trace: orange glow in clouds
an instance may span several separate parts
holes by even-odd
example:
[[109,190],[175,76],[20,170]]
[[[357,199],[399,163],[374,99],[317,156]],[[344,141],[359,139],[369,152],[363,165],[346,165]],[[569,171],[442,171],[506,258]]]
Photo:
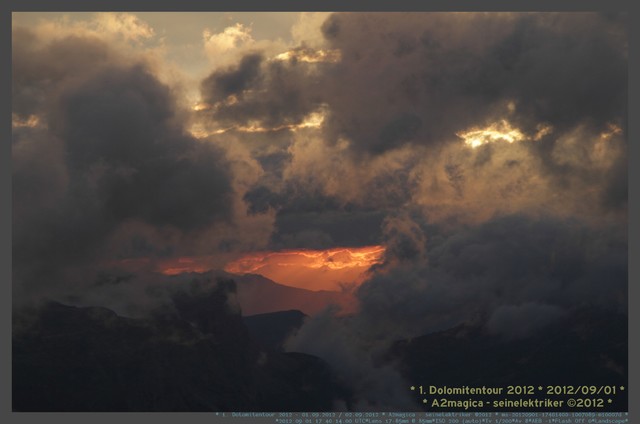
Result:
[[259,274],[276,282],[284,285],[311,290],[328,290],[339,291],[343,284],[359,284],[363,282],[366,276],[366,271],[373,265],[381,262],[385,250],[383,246],[368,246],[353,248],[336,248],[324,250],[291,250],[276,252],[262,252],[249,254],[227,264],[223,270],[235,274]]
[[200,257],[196,258],[182,257],[168,261],[164,261],[161,265],[161,273],[167,275],[176,275],[188,272],[203,273],[211,270],[211,265],[212,259],[209,257]]
[[[234,274],[258,274],[282,285],[316,291],[340,291],[345,286],[359,285],[365,280],[368,269],[373,265],[381,262],[386,248],[377,246],[337,248],[322,250],[291,250],[271,252],[253,252],[227,263],[224,267],[224,271]],[[221,259],[210,255],[208,256],[182,257],[151,260],[147,258],[127,259],[118,261],[118,265],[133,272],[149,271],[161,273],[165,275],[176,275],[189,272],[202,273],[216,268],[215,264]]]

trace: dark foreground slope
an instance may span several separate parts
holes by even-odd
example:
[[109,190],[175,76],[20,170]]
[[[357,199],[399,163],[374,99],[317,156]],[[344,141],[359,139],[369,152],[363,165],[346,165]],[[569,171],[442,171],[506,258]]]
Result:
[[260,343],[267,348],[278,351],[282,351],[284,343],[288,337],[301,327],[306,316],[301,312],[297,310],[291,310],[246,316],[242,318],[252,338]]
[[[408,381],[416,386],[422,385],[428,393],[428,386],[449,387],[471,386],[480,387],[534,386],[534,394],[530,396],[493,396],[490,400],[526,398],[541,399],[549,398],[566,400],[574,398],[603,399],[602,406],[579,409],[544,409],[550,411],[627,411],[628,351],[627,315],[591,308],[582,308],[572,313],[534,334],[519,338],[508,338],[488,333],[484,328],[464,325],[409,340],[398,341],[392,348],[388,358],[398,364]],[[585,395],[549,395],[549,385],[554,392],[557,386],[564,387],[593,386],[597,388],[605,386],[616,386],[616,393],[606,397],[603,392]],[[477,396],[441,396],[431,395],[422,397],[427,398],[426,410],[443,410],[431,407],[433,398],[468,399],[481,399]],[[483,410],[505,411],[501,408],[484,407]],[[464,410],[461,408],[447,408],[444,410]]]
[[346,398],[345,390],[336,382],[325,364],[317,357],[296,353],[282,353],[264,349],[251,339],[240,315],[230,311],[227,305],[229,292],[236,290],[233,282],[220,282],[208,287],[195,280],[189,290],[173,293],[172,304],[148,319],[134,319],[122,317],[107,309],[89,307],[81,308],[49,303],[35,310],[17,312],[14,317],[13,354],[13,410],[18,411],[317,411],[332,409],[334,398]]

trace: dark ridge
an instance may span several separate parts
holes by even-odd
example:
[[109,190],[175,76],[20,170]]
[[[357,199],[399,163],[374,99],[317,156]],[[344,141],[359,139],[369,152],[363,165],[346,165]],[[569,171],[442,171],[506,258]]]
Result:
[[[524,397],[540,399],[550,398],[567,400],[571,396],[563,395],[557,396],[547,394],[547,386],[605,386],[628,387],[628,319],[626,315],[594,308],[584,308],[575,311],[563,319],[527,337],[519,339],[511,339],[489,333],[481,326],[462,325],[408,340],[397,341],[391,348],[387,358],[399,364],[406,379],[416,386],[447,386],[452,387],[469,386],[506,387],[510,385],[519,386],[535,386],[535,395]],[[594,396],[605,398],[604,405],[597,411],[628,411],[627,390],[619,391],[613,396]],[[546,411],[573,411],[572,409],[542,409]],[[500,409],[484,408],[483,411],[498,411]],[[516,399],[513,395],[499,398]],[[455,412],[463,409],[447,409]],[[611,405],[607,401],[608,397],[612,399]],[[426,406],[427,411],[436,410]]]
[[227,294],[235,289],[234,282],[221,282],[212,289],[194,286],[173,296],[173,306],[147,319],[124,318],[105,308],[68,306],[52,302],[36,310],[14,312],[13,357],[13,411],[85,411],[89,412],[128,411],[166,412],[175,411],[331,411],[335,397],[349,402],[349,393],[336,381],[325,362],[313,356],[264,350],[252,339],[240,315],[230,311],[227,305]]
[[302,325],[306,315],[300,311],[296,310],[291,310],[247,316],[242,318],[249,331],[250,336],[255,340],[271,350],[282,351],[285,340]]

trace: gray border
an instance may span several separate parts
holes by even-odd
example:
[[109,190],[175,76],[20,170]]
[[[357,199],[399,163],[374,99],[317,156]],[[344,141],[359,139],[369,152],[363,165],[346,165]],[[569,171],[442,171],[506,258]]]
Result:
[[[12,302],[11,289],[11,239],[11,187],[11,108],[10,95],[2,95],[1,107],[0,134],[2,141],[0,148],[0,192],[2,196],[0,200],[0,281],[2,281],[2,314],[1,327],[2,341],[0,349],[1,367],[0,404],[3,412],[11,409],[11,387],[9,383],[11,379],[11,345],[10,341],[11,329],[11,306]],[[10,76],[11,60],[5,56],[5,52],[11,52],[11,15],[5,11],[3,4],[0,16],[1,45],[0,50],[3,54],[0,79],[4,88],[0,92],[5,93],[11,93],[11,80]]]
[[398,0],[385,2],[381,0],[312,0],[305,2],[298,0],[237,0],[206,4],[204,0],[158,0],[144,4],[140,1],[136,2],[124,0],[98,1],[89,2],[80,0],[57,0],[53,6],[51,0],[8,0],[7,9],[15,11],[100,11],[107,10],[130,11],[499,11],[619,11],[628,10],[628,0],[609,0],[605,2],[598,0],[490,0],[430,0],[427,4],[419,0]]
[[640,198],[638,190],[637,180],[640,173],[637,168],[640,151],[636,143],[632,142],[637,136],[637,122],[632,117],[637,116],[638,108],[638,92],[637,77],[632,79],[631,75],[637,75],[639,71],[637,49],[638,43],[637,14],[629,11],[628,24],[629,46],[634,48],[629,48],[628,75],[628,147],[629,151],[628,162],[628,232],[629,236],[628,243],[628,271],[629,335],[628,339],[629,359],[628,363],[629,407],[629,417],[640,416],[638,383],[638,364],[637,360],[640,356],[640,349],[638,345],[640,329],[637,321],[640,316],[633,306],[638,305],[640,291],[635,284],[640,273],[639,250],[640,226],[637,219],[638,215]]
[[[432,0],[426,5],[418,0],[400,0],[386,3],[345,0],[314,0],[304,3],[299,0],[280,0],[267,2],[263,0],[236,0],[222,4],[205,4],[204,0],[158,0],[146,4],[134,3],[129,0],[115,0],[89,3],[81,0],[67,0],[52,2],[48,0],[11,0],[0,3],[0,26],[2,33],[2,52],[8,54],[11,50],[11,11],[91,11],[108,10],[131,11],[360,11],[368,10],[377,11],[557,11],[628,11],[630,47],[637,46],[637,31],[634,27],[637,15],[629,10],[627,0],[576,0],[568,1],[550,0],[526,1],[492,0],[474,1]],[[0,189],[2,196],[0,203],[0,275],[4,281],[2,317],[2,341],[10,341],[11,327],[11,206],[11,165],[10,96],[3,96],[0,129],[4,142],[0,156]],[[11,413],[11,343],[0,343],[2,360],[0,392],[0,405],[4,422],[27,422],[44,419],[48,422],[86,422],[109,422],[113,420],[170,422],[175,419],[215,421],[215,415],[194,413],[184,414],[120,413],[98,414],[89,413],[57,414]],[[629,417],[638,416],[638,366],[634,359],[640,356],[637,337],[629,338]],[[629,283],[637,281],[640,271],[640,265],[637,261],[640,226],[636,220],[629,219]],[[639,334],[639,327],[636,322],[637,312],[630,306],[638,303],[639,288],[629,284],[629,334]],[[635,180],[640,172],[633,167],[640,156],[640,148],[629,142],[629,180]],[[637,111],[637,84],[629,77],[629,117],[634,116]],[[5,89],[2,93],[10,93],[11,60],[2,60],[1,76]],[[639,198],[637,190],[629,190],[629,218],[638,216],[638,206]],[[636,50],[631,48],[629,60],[629,76],[638,73]],[[628,140],[633,140],[636,133],[636,123],[629,119]]]

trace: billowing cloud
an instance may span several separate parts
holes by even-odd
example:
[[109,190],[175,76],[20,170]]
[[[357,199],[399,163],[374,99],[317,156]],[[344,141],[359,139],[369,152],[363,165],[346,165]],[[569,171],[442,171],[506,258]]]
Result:
[[226,28],[220,33],[212,33],[209,29],[204,30],[203,35],[205,45],[205,49],[213,58],[218,57],[227,53],[236,51],[245,44],[253,42],[250,29],[239,23]]
[[599,130],[611,122],[620,124],[624,114],[626,98],[626,50],[619,37],[619,25],[596,14],[458,14],[430,13],[426,14],[334,14],[324,23],[323,29],[331,47],[341,49],[344,58],[335,71],[334,87],[341,88],[329,102],[333,108],[333,131],[352,140],[355,147],[366,151],[381,152],[408,142],[423,144],[443,143],[453,139],[456,132],[474,125],[492,123],[513,109],[513,119],[524,134],[534,134],[537,124],[548,124],[561,131],[587,121]]
[[318,356],[327,361],[337,375],[348,384],[355,394],[353,410],[378,411],[400,410],[405,411],[418,410],[408,392],[397,388],[410,386],[390,364],[378,365],[384,350],[385,345],[367,338],[366,334],[361,333],[357,318],[348,317],[337,321],[329,308],[326,312],[316,315],[303,326],[294,338],[287,340],[286,348],[293,351],[300,351]]
[[[14,73],[14,114],[40,117],[45,123],[29,133],[22,128],[14,129],[14,268],[16,280],[25,284],[56,285],[42,279],[48,273],[96,259],[105,248],[108,238],[126,222],[140,222],[163,231],[171,231],[187,235],[204,229],[214,223],[231,220],[232,191],[228,165],[222,151],[217,147],[197,141],[185,131],[183,116],[177,106],[170,88],[160,82],[143,62],[133,63],[114,52],[106,41],[80,36],[46,42],[28,30],[16,29],[13,59]],[[37,290],[29,285],[27,292]]]
[[[540,13],[420,13],[398,14],[341,13],[329,15],[320,28],[325,40],[312,46],[301,41],[299,49],[290,49],[286,61],[257,48],[226,69],[218,69],[203,81],[200,89],[207,107],[199,112],[201,121],[214,128],[235,129],[249,140],[254,132],[272,130],[272,146],[279,145],[283,161],[278,164],[276,182],[262,182],[251,191],[247,201],[260,192],[262,205],[280,208],[283,219],[288,209],[281,199],[295,204],[298,192],[335,200],[337,213],[362,209],[389,210],[401,206],[419,206],[431,221],[458,223],[483,222],[497,215],[524,213],[540,216],[551,211],[556,215],[591,214],[589,220],[598,221],[604,213],[624,216],[625,194],[627,48],[623,15]],[[296,51],[322,58],[335,51],[339,60],[299,61]],[[294,131],[314,113],[323,114],[318,127]],[[585,210],[584,201],[596,206]]]
[[259,68],[263,58],[257,54],[244,56],[237,68],[224,71],[218,71],[214,73],[202,82],[203,91],[207,94],[203,99],[207,102],[214,103],[225,100],[233,95],[236,102],[238,97],[242,95],[245,91],[254,84],[256,79],[260,76]]
[[[483,319],[497,307],[532,302],[568,309],[582,305],[595,305],[625,311],[626,307],[625,295],[627,288],[626,238],[622,226],[594,229],[575,221],[554,219],[534,220],[521,216],[511,216],[493,220],[481,225],[452,232],[433,226],[420,225],[425,235],[423,243],[411,243],[425,250],[427,260],[418,257],[412,262],[403,262],[385,272],[380,273],[359,287],[362,312],[381,325],[371,325],[382,332],[391,321],[396,328],[387,328],[389,334],[420,333],[450,326],[468,320]],[[407,237],[398,231],[389,233],[389,243],[399,244]],[[380,316],[382,309],[389,312]]]
[[238,22],[224,28],[222,31],[216,32],[206,27],[202,33],[202,37],[204,52],[210,63],[213,67],[219,69],[232,65],[244,56],[253,52],[260,51],[270,56],[279,54],[287,49],[287,43],[280,39],[263,39],[254,37],[252,25],[246,25]]
[[184,255],[216,269],[251,252],[384,245],[386,254],[354,292],[359,303],[357,312],[346,317],[331,309],[308,319],[287,348],[320,356],[350,383],[359,409],[415,409],[412,399],[392,389],[406,385],[393,365],[382,362],[392,342],[472,321],[489,334],[515,339],[530,337],[581,306],[627,311],[627,17],[623,14],[573,13],[340,13],[300,15],[289,40],[255,38],[250,26],[229,22],[225,30],[206,30],[198,45],[212,65],[204,77],[191,75],[199,89],[199,101],[186,110],[185,89],[148,50],[159,32],[131,15],[100,15],[89,23],[13,29],[13,100],[14,276],[28,294],[67,282],[121,281],[83,290],[80,303],[128,299],[127,311],[152,302],[146,281],[120,290],[135,279],[61,272],[82,265],[94,271],[107,261],[132,260],[173,263]]
[[201,83],[202,99],[211,106],[204,111],[217,123],[249,128],[259,125],[269,128],[276,128],[289,125],[301,124],[307,116],[322,106],[317,96],[309,95],[308,85],[315,85],[314,81],[308,78],[306,72],[298,70],[307,64],[264,60],[259,54],[251,53],[242,58],[239,64],[228,69],[215,71]]
[[125,13],[97,13],[95,19],[95,30],[100,33],[111,33],[116,34],[128,41],[138,42],[142,40],[149,39],[155,35],[153,28],[133,14]]
[[356,291],[360,311],[351,317],[338,317],[327,314],[311,317],[288,343],[288,348],[318,355],[324,358],[340,373],[348,373],[357,398],[371,409],[385,409],[410,410],[406,399],[383,393],[387,383],[403,387],[408,386],[381,357],[396,340],[408,339],[463,324],[484,328],[487,334],[501,336],[508,340],[525,338],[537,333],[579,308],[592,307],[627,313],[627,247],[623,227],[594,229],[575,221],[554,219],[534,220],[520,215],[493,220],[481,225],[452,231],[420,221],[418,216],[403,215],[387,220],[384,225],[387,250],[386,261]]
[[[305,98],[319,97],[331,110],[328,133],[334,140],[345,136],[359,152],[381,153],[406,143],[435,144],[453,140],[457,131],[498,120],[510,111],[514,113],[513,119],[525,134],[535,134],[538,124],[551,125],[559,131],[587,122],[599,130],[612,122],[621,126],[626,99],[626,48],[621,39],[620,23],[596,14],[513,14],[431,13],[387,14],[332,14],[322,26],[327,45],[341,52],[341,60],[333,66],[319,68],[292,63],[288,66],[264,66],[262,94],[294,92]],[[283,110],[262,113],[281,113],[288,117],[291,111]],[[240,114],[237,120],[257,118]],[[284,73],[289,77],[284,81],[276,77]],[[300,74],[314,77],[301,80]]]
[[331,13],[329,12],[302,12],[299,15],[297,20],[291,28],[291,33],[294,40],[297,44],[302,45],[303,44],[312,48],[320,48],[325,45],[326,40],[322,32],[322,25],[323,23]]

